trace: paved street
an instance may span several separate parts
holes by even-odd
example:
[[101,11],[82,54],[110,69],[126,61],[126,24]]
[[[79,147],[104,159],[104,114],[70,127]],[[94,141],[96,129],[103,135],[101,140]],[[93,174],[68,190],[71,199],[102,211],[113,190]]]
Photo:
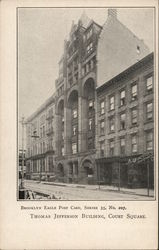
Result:
[[[25,188],[39,194],[43,193],[49,195],[52,199],[73,200],[152,200],[155,198],[142,195],[137,195],[130,192],[119,192],[116,190],[108,190],[103,188],[102,186],[100,190],[99,190],[98,186],[86,185],[87,186],[76,184],[77,185],[62,184],[54,183],[53,185],[46,183],[41,183],[30,181],[26,181],[25,179],[24,186]],[[40,195],[35,197],[37,198],[35,199],[40,199]]]

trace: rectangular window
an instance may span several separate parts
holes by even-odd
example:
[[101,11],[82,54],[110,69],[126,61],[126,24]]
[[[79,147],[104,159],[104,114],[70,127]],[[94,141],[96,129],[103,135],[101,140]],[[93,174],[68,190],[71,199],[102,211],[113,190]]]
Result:
[[105,145],[103,144],[106,142],[102,141],[100,143],[100,156],[103,157],[104,157],[104,149]]
[[131,88],[131,97],[132,101],[136,100],[137,98],[137,84],[133,84]]
[[63,148],[62,146],[61,151],[62,156],[64,156],[64,146]]
[[94,101],[93,100],[89,100],[89,101],[88,105],[90,109],[93,108],[94,104]]
[[62,140],[64,140],[64,132],[63,130],[61,134],[62,136]]
[[110,152],[110,156],[113,156],[114,154],[114,140],[111,140],[109,143]]
[[114,96],[111,96],[109,102],[110,100],[110,110],[114,110],[115,106],[115,100]]
[[153,108],[152,101],[150,104],[149,102],[146,106],[146,116],[147,120],[151,120],[153,117]]
[[93,49],[93,43],[91,42],[87,47],[87,53],[90,53]]
[[73,143],[72,146],[72,154],[76,154],[77,152],[77,143]]
[[92,123],[93,121],[90,117],[88,124],[89,122],[88,126],[89,124],[89,130],[92,130]]
[[133,135],[131,139],[133,140],[131,140],[132,144],[132,153],[136,153],[137,151],[137,136],[135,135]]
[[73,118],[77,118],[77,109],[73,109],[72,114],[73,114]]
[[77,133],[77,126],[73,126],[73,128],[72,130],[74,137]]
[[122,155],[125,154],[125,138],[121,138],[120,141],[120,151]]
[[103,100],[100,104],[100,114],[104,114],[105,112],[105,104]]
[[125,104],[125,90],[122,90],[120,93],[120,106],[126,105]]
[[120,115],[120,129],[122,130],[126,128],[126,114],[124,113]]
[[104,121],[101,121],[100,124],[100,134],[103,135],[104,135],[104,128],[105,126]]
[[92,29],[90,29],[87,34],[87,39],[89,39],[92,35]]
[[114,117],[110,118],[109,122],[110,132],[114,132],[115,128],[115,124]]
[[146,150],[148,151],[153,149],[153,133],[154,132],[150,131],[146,133]]
[[137,109],[133,109],[131,112],[132,125],[136,125],[137,123]]
[[150,76],[146,78],[146,90],[149,92],[151,92],[153,87],[153,76]]

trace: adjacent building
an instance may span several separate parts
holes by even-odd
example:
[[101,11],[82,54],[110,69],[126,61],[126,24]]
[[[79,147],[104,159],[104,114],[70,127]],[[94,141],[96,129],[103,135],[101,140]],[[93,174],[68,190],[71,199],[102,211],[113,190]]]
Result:
[[154,140],[154,103],[153,99],[154,95],[154,75],[153,52],[138,62],[134,64],[101,86],[97,88],[97,103],[98,107],[97,112],[98,125],[97,132],[97,141],[96,162],[99,175],[98,178],[104,184],[118,185],[120,180],[120,186],[131,187],[147,187],[147,179],[149,176],[149,185],[153,188],[154,178],[154,166],[153,162]]
[[26,178],[34,180],[46,180],[50,181],[55,179],[55,155],[54,157],[55,151],[55,130],[53,125],[55,122],[55,98],[53,94],[40,108],[27,119],[26,124],[27,142],[26,149],[27,147],[26,156]]

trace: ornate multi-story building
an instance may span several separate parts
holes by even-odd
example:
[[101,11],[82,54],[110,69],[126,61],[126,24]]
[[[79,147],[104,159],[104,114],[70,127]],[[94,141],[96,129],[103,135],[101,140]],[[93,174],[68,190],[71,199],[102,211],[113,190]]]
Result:
[[26,178],[36,180],[53,180],[55,175],[55,161],[54,157],[55,151],[55,132],[53,124],[55,123],[55,98],[53,94],[43,105],[40,106],[38,110],[29,117],[26,122],[27,143],[26,148],[27,149],[26,154]]
[[57,122],[56,127],[57,131],[56,146],[56,165],[61,181],[67,182],[92,183],[97,183],[97,170],[95,162],[96,150],[96,140],[98,119],[97,112],[97,104],[96,87],[104,83],[105,77],[110,78],[142,58],[148,53],[148,49],[144,42],[136,37],[133,33],[118,20],[116,9],[108,9],[108,17],[103,27],[102,27],[92,20],[90,20],[84,13],[77,24],[72,24],[69,40],[64,42],[64,52],[59,64],[59,77],[56,81],[56,108]]
[[[118,20],[116,9],[108,9],[108,17],[104,25],[101,26],[89,18],[83,13],[77,24],[72,23],[69,39],[64,41],[64,49],[63,54],[59,62],[59,76],[55,83],[56,90],[55,96],[34,114],[28,120],[32,125],[32,133],[28,130],[27,134],[28,140],[27,153],[32,149],[32,153],[27,160],[28,178],[30,178],[30,168],[32,172],[32,178],[36,178],[40,170],[40,179],[45,178],[50,175],[55,177],[56,181],[74,183],[86,183],[90,184],[97,183],[99,176],[96,165],[96,158],[99,158],[99,136],[98,126],[101,125],[101,130],[105,131],[105,123],[100,121],[99,112],[100,89],[111,79],[134,64],[139,61],[150,52],[144,42],[138,38],[125,26]],[[57,118],[53,120],[47,119],[48,127],[53,121],[53,129],[55,132],[52,138],[51,133],[44,137],[43,127],[46,127],[46,111],[49,104],[54,106],[53,116]],[[50,144],[53,137],[53,150],[51,155],[45,148],[49,138]],[[53,158],[51,171],[48,164],[51,156]],[[101,107],[104,111],[105,106],[102,102]],[[37,154],[37,144],[40,148]],[[31,138],[31,133],[36,136]],[[123,114],[121,119],[125,119]],[[36,138],[37,134],[41,138]],[[113,106],[113,97],[111,100]],[[107,118],[106,125],[109,119]]]

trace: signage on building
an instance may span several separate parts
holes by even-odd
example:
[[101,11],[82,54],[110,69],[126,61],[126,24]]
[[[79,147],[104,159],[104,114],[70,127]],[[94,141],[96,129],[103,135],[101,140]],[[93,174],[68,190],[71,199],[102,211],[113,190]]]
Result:
[[148,153],[150,154],[144,154],[140,156],[136,157],[129,158],[127,164],[130,164],[141,163],[147,160],[153,161],[154,157],[152,153]]

